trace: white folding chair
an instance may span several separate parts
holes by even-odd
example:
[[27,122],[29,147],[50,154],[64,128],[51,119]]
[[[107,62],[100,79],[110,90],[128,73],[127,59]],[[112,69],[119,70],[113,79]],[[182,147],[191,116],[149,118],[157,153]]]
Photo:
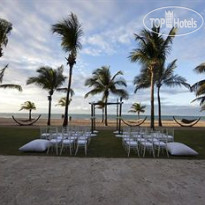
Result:
[[124,145],[126,152],[127,150],[128,158],[130,154],[131,149],[132,151],[133,149],[136,153],[137,152],[139,158],[140,156],[139,150],[139,146],[138,141],[135,141],[132,137],[132,133],[131,135],[130,133],[129,138],[124,139]]
[[89,137],[83,132],[80,133],[79,131],[79,134],[76,145],[76,150],[75,155],[76,155],[79,149],[80,148],[84,148],[85,152],[85,155],[87,155],[87,151],[88,141]]
[[145,157],[145,155],[146,151],[150,151],[148,152],[152,153],[153,157],[155,157],[155,155],[153,143],[153,136],[149,133],[147,133],[143,135],[144,141],[143,139],[140,143],[140,146],[142,150],[143,154],[143,157]]
[[62,152],[66,149],[68,148],[70,153],[70,155],[72,155],[72,151],[74,144],[74,139],[71,138],[71,133],[66,131],[63,131],[62,134],[63,138],[62,139],[61,148],[60,155],[62,155]]
[[[169,156],[167,145],[168,135],[166,135],[163,133],[158,133],[158,138],[153,138],[153,141],[154,149],[157,150],[157,155],[159,158],[160,151],[166,151],[166,152],[168,158]],[[162,137],[159,136],[162,135]],[[164,140],[161,140],[162,139]]]
[[174,142],[174,134],[175,136],[174,128],[170,128],[166,130],[167,140],[167,142]]
[[49,135],[48,127],[40,127],[40,138],[43,139],[48,139]]
[[51,151],[49,150],[55,151],[57,156],[58,154],[58,150],[61,146],[62,139],[62,135],[59,135],[57,127],[50,127],[48,128],[49,132],[49,138],[48,138],[50,142],[50,145],[47,150],[47,154]]

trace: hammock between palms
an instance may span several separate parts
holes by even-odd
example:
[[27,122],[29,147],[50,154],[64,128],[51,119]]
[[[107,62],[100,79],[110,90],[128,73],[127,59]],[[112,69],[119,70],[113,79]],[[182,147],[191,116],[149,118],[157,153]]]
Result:
[[21,126],[28,126],[32,125],[36,122],[38,121],[41,116],[40,114],[36,119],[31,120],[33,121],[28,121],[22,120],[24,121],[15,119],[15,118],[13,115],[12,118],[15,122]]
[[178,120],[173,116],[174,121],[178,124],[183,127],[191,127],[195,125],[197,123],[198,123],[201,118],[200,116],[198,119],[189,120],[187,119],[182,119],[179,123],[179,120]]
[[145,118],[137,121],[138,122],[128,121],[126,122],[123,118],[119,118],[123,121],[123,123],[131,127],[135,127],[139,126],[144,123],[147,118],[147,115]]

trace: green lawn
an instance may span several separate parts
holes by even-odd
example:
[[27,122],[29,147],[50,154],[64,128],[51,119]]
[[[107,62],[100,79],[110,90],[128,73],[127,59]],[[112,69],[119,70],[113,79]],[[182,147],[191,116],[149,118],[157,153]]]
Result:
[[[16,128],[0,127],[0,155],[37,155],[46,156],[46,153],[25,153],[18,151],[18,148],[30,141],[34,139],[38,139],[41,131],[37,128],[22,128],[20,127]],[[122,146],[121,139],[115,137],[111,130],[101,130],[97,137],[92,138],[91,142],[88,148],[88,153],[87,157],[92,157],[119,158],[128,157]],[[196,157],[186,157],[186,158],[191,159],[205,159],[205,131],[197,130],[193,128],[193,130],[175,130],[175,141],[184,143],[196,150],[200,154]],[[83,150],[80,150],[77,155],[79,157],[85,157]],[[137,157],[137,155],[133,152],[129,157]],[[170,157],[176,159],[184,159],[185,157]],[[68,156],[70,155],[64,152],[63,156]],[[161,158],[166,158],[166,156],[161,155]],[[53,156],[56,154],[48,154]],[[148,155],[146,157],[153,157]]]

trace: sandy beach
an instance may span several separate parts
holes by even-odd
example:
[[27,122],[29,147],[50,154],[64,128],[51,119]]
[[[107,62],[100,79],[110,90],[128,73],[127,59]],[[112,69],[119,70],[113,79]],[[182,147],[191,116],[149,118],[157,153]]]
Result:
[[[20,126],[11,118],[0,118],[0,126]],[[91,121],[90,120],[78,119],[72,119],[74,120],[68,122],[70,123],[68,124],[73,125],[89,126],[91,125]],[[166,127],[174,127],[179,128],[180,126],[174,121],[162,121],[163,126]],[[51,125],[56,126],[62,126],[63,122],[63,119],[51,119]],[[46,126],[47,124],[47,119],[41,119],[41,118],[33,125],[36,126]],[[200,120],[196,125],[193,126],[198,128],[202,127],[205,127],[205,121]],[[112,120],[108,120],[108,128],[111,127],[116,127],[116,121]],[[104,124],[100,121],[102,120],[96,120],[96,127],[105,128],[106,128]],[[147,120],[140,126],[144,127],[148,127],[150,126],[150,122],[151,121]],[[155,121],[155,125],[157,128],[158,124],[158,121]],[[122,126],[127,126],[123,123],[122,121]],[[135,125],[135,122],[134,123]]]
[[0,183],[0,197],[1,205],[35,205],[39,204],[50,205],[65,205],[69,204],[76,205],[86,204],[93,205],[123,205],[127,204],[131,205],[142,204],[148,205],[153,204],[186,205],[191,204],[203,205],[205,200],[205,164],[204,160],[198,161],[191,160],[137,159],[112,159],[88,158],[84,159],[80,158],[52,157],[34,157],[4,156],[0,156]]

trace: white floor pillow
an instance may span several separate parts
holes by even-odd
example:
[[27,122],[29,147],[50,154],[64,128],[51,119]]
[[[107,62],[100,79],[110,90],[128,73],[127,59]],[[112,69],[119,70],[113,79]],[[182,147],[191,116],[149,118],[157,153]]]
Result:
[[198,153],[194,150],[186,145],[182,143],[176,142],[169,142],[171,143],[167,143],[168,150],[171,155],[190,155],[188,156],[193,155],[198,155]]
[[43,152],[50,146],[50,142],[47,140],[41,139],[37,139],[35,140],[34,140],[30,142],[19,148],[19,151],[28,152],[26,151],[39,152]]

